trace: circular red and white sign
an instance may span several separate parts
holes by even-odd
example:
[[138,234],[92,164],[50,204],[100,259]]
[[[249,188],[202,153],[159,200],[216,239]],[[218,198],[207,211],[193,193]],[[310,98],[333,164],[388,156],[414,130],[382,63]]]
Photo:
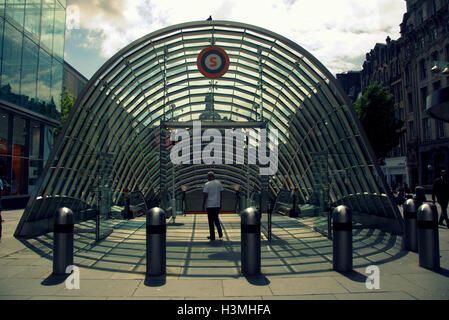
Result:
[[201,51],[197,58],[197,64],[198,68],[203,75],[209,78],[216,78],[220,77],[226,73],[229,67],[229,58],[226,52],[222,48],[215,46],[209,46]]

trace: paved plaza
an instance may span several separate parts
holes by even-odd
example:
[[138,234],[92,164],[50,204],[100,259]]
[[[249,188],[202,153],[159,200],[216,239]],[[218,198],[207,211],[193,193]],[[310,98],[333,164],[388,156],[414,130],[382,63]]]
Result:
[[[353,229],[354,272],[344,274],[332,270],[332,242],[307,225],[307,219],[302,220],[281,216],[273,216],[273,237],[271,244],[262,236],[262,275],[255,277],[245,277],[240,270],[240,217],[236,214],[224,214],[220,215],[224,228],[224,239],[211,242],[207,240],[208,232],[207,215],[194,215],[178,216],[175,224],[169,221],[167,225],[167,275],[163,277],[146,277],[145,218],[141,217],[129,221],[117,220],[112,222],[113,234],[96,244],[89,233],[77,232],[75,236],[74,264],[80,269],[80,289],[67,289],[64,281],[51,276],[53,233],[28,240],[18,240],[12,236],[23,210],[4,211],[3,237],[0,247],[0,299],[161,299],[214,300],[218,299],[247,300],[351,300],[356,299],[381,300],[449,299],[449,229],[439,226],[441,270],[436,272],[421,268],[418,263],[418,253],[402,251],[402,238],[372,229]],[[380,289],[368,289],[365,282],[368,275],[366,268],[371,265],[378,266],[380,273]]]

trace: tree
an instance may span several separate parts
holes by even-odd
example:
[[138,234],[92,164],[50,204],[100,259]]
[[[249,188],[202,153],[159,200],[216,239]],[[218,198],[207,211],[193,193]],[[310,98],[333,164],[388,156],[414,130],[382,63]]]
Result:
[[354,104],[355,109],[370,143],[376,156],[379,160],[384,159],[388,152],[399,144],[403,122],[395,117],[395,107],[393,99],[393,95],[388,92],[388,89],[376,83],[367,86],[362,95]]
[[64,87],[63,92],[61,95],[61,123],[54,131],[54,137],[56,140],[60,133],[66,122],[71,110],[75,103],[75,97],[68,92],[65,86]]

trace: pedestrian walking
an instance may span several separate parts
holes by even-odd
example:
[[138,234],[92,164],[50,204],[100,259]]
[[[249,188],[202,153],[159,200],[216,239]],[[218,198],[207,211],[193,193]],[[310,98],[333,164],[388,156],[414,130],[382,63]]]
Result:
[[215,233],[214,226],[216,226],[218,232],[219,238],[222,238],[223,236],[222,230],[219,218],[218,216],[222,206],[222,196],[223,188],[221,182],[215,179],[214,173],[211,170],[208,174],[208,181],[205,185],[203,191],[203,209],[207,210],[210,235],[207,239],[215,240]]
[[441,215],[439,219],[439,225],[444,225],[442,220],[446,220],[446,225],[449,229],[449,220],[447,210],[449,199],[449,179],[447,175],[447,170],[441,170],[439,178],[434,182],[432,190],[432,200],[434,204],[436,200],[441,208]]

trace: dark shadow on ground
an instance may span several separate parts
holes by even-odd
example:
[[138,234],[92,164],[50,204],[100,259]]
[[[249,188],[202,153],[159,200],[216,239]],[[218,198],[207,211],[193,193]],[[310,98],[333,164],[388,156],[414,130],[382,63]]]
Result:
[[440,267],[439,269],[435,271],[437,273],[448,278],[449,278],[449,270],[444,268],[442,268]]
[[250,284],[258,286],[265,286],[270,284],[270,283],[269,279],[264,276],[266,275],[260,274],[259,275],[255,275],[249,276],[250,275],[245,275],[245,278]]
[[151,276],[147,274],[146,275],[144,283],[145,286],[154,287],[159,287],[165,285],[166,281],[166,275],[158,276]]
[[360,282],[362,283],[366,282],[367,277],[364,275],[356,271],[352,270],[353,271],[343,272],[337,272],[349,279],[356,282]]
[[241,256],[240,252],[221,252],[217,253],[213,253],[208,256],[209,259],[214,260],[226,260],[235,261],[240,260]]
[[52,274],[49,276],[41,282],[41,285],[47,286],[51,286],[58,285],[66,281],[70,274],[62,275],[58,275]]
[[182,223],[176,223],[176,222],[174,223],[170,222],[166,224],[168,228],[169,227],[170,227],[174,226],[173,227],[183,226],[186,224]]

